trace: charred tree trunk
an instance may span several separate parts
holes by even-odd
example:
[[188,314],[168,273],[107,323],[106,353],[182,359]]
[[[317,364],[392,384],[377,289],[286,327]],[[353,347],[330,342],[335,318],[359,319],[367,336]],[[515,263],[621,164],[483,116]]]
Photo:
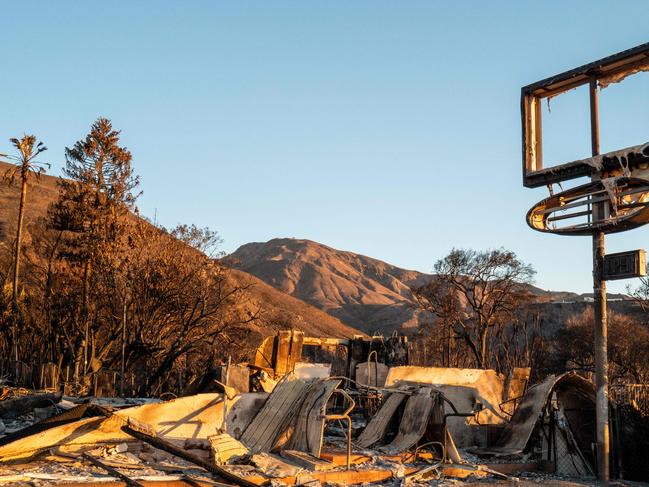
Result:
[[19,280],[20,258],[20,251],[22,243],[22,233],[26,200],[27,188],[27,182],[26,171],[23,170],[19,208],[18,220],[14,251],[13,280],[13,286],[12,288],[14,305],[17,310],[18,304],[18,288]]
[[18,362],[18,338],[17,333],[20,320],[20,312],[18,298],[19,275],[22,239],[22,234],[24,218],[27,190],[27,169],[23,167],[21,179],[21,193],[19,207],[18,222],[17,226],[14,253],[12,289],[13,308],[12,319],[12,337],[13,357],[16,363]]

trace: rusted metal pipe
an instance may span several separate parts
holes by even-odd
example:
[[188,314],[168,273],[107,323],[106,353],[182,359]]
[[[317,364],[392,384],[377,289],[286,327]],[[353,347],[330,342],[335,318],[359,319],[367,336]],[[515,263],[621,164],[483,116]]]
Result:
[[343,389],[336,389],[332,392],[342,394],[347,400],[349,404],[348,408],[341,414],[323,414],[322,418],[326,421],[339,420],[345,420],[348,422],[347,441],[346,464],[346,469],[350,471],[351,463],[352,432],[352,421],[349,415],[355,406],[355,402],[351,396]]

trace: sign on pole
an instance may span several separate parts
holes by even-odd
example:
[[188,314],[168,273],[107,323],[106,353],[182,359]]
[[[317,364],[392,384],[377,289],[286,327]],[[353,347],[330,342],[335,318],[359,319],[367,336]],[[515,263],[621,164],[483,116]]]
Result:
[[613,280],[633,278],[638,277],[642,277],[646,275],[646,252],[642,249],[629,251],[605,255],[604,259],[603,280]]

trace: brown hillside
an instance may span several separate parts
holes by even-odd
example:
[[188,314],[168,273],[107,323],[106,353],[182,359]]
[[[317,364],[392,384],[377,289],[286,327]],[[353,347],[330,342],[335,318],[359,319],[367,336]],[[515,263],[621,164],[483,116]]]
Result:
[[264,243],[250,243],[242,246],[226,259],[230,264],[258,277],[275,288],[316,306],[349,325],[367,332],[378,332],[389,333],[397,329],[412,330],[429,317],[414,305],[410,287],[425,283],[431,276],[420,272],[402,269],[372,258],[350,252],[340,251],[309,240],[283,239],[274,239]]
[[305,302],[291,296],[276,289],[254,276],[241,270],[231,269],[229,277],[235,285],[244,286],[250,286],[246,291],[240,305],[240,311],[247,315],[258,311],[261,324],[267,329],[265,334],[276,329],[294,328],[303,331],[311,336],[323,336],[345,338],[364,333],[343,323],[338,319]]
[[[46,175],[42,175],[39,179],[32,175],[28,187],[27,204],[25,215],[25,222],[27,229],[25,237],[29,239],[29,226],[39,218],[45,216],[50,203],[57,198],[58,190],[56,182],[58,178]],[[1,178],[12,165],[0,162],[0,245],[9,245],[14,241],[20,192],[19,180],[10,188]]]
[[[274,333],[276,329],[294,328],[302,330],[308,334],[317,336],[350,337],[361,332],[343,323],[338,319],[306,303],[275,289],[254,276],[240,270],[233,269],[228,277],[233,285],[246,286],[245,291],[236,311],[244,318],[255,314],[260,318],[250,327],[264,335]],[[26,230],[24,244],[29,245],[30,228],[39,223],[39,218],[46,216],[49,206],[58,196],[57,177],[43,175],[38,179],[33,177],[29,185],[27,199],[27,206],[25,218]],[[14,240],[19,199],[19,186],[8,187],[5,183],[0,183],[0,245],[6,253]],[[0,177],[11,166],[0,162]],[[4,273],[9,269],[1,269],[0,272]]]

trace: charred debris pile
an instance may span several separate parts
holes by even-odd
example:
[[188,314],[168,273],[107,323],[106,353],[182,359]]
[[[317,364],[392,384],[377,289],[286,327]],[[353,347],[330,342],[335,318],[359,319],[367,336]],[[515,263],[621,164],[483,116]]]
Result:
[[[594,385],[576,374],[553,375],[536,384],[528,385],[529,369],[515,369],[508,378],[488,370],[408,366],[408,349],[405,337],[339,339],[306,337],[300,332],[287,331],[266,339],[257,351],[254,363],[229,365],[197,382],[191,395],[168,400],[64,397],[60,393],[4,387],[0,396],[0,484],[47,485],[51,484],[152,485],[333,485],[426,483],[446,479],[593,478],[596,470],[594,446]],[[635,459],[649,456],[647,420],[637,410],[612,404],[612,477],[649,481]]]

